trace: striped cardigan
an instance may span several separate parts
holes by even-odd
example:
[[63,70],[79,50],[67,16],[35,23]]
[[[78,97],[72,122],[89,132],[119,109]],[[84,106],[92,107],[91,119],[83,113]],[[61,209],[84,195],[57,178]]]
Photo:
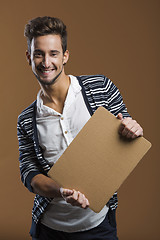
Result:
[[[40,148],[37,135],[36,120],[36,101],[35,101],[19,115],[17,127],[19,144],[19,155],[20,167],[21,179],[24,185],[32,192],[33,190],[31,185],[31,181],[34,176],[41,173],[47,176],[47,173],[50,169],[48,162],[44,159],[41,147]],[[120,111],[123,115],[123,117],[128,117],[129,115],[119,91],[112,81],[106,77],[102,75],[91,75],[89,76],[81,76],[77,77],[79,83],[82,88],[82,92],[85,103],[89,111],[90,115],[94,115],[93,114],[99,106],[103,106],[116,116]],[[34,237],[38,237],[38,223],[41,216],[52,199],[36,195],[34,200],[34,204],[32,212],[32,225],[30,233]],[[117,197],[117,193],[115,193],[108,203],[111,210],[116,209],[118,202]]]

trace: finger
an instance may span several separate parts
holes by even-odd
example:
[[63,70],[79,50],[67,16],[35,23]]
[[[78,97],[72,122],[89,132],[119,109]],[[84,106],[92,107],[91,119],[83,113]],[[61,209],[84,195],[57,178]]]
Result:
[[125,127],[123,124],[120,124],[118,131],[118,132],[120,135]]
[[85,209],[89,207],[89,202],[87,198],[85,196],[85,201],[83,205],[81,206]]
[[71,196],[73,194],[73,190],[62,188],[61,187],[61,191],[60,189],[62,196],[63,194],[63,197]]
[[89,202],[87,198],[86,199],[85,195],[79,192],[79,196],[78,201],[81,207],[83,208],[87,208],[89,206]]
[[122,135],[126,137],[127,138],[132,138],[132,137],[135,133],[136,129],[137,130],[136,126],[133,125],[136,124],[132,121],[129,121],[127,125],[125,127],[122,133]]
[[122,131],[120,133],[124,136],[126,136],[127,133],[133,130],[130,130],[138,123],[136,121],[131,119],[132,118],[127,118],[122,121],[120,129]]
[[129,139],[133,137],[134,133],[130,131],[128,131],[128,133],[124,136],[128,139]]
[[86,207],[89,207],[90,204],[88,199],[86,199]]
[[122,131],[122,135],[128,138],[135,138],[139,136],[143,136],[143,130],[139,124],[134,120],[131,119],[131,120],[126,123],[126,125]]
[[74,190],[73,191],[73,199],[77,201],[78,199],[79,192]]
[[[118,131],[120,135],[122,132],[132,120],[132,119],[128,117],[128,118],[123,119],[119,127],[119,130]],[[126,131],[126,130],[125,129],[125,131]]]
[[143,129],[141,128],[139,129],[137,129],[134,134],[133,133],[132,139],[136,138],[140,136],[143,136]]
[[130,120],[129,119],[124,122],[125,121],[123,121],[120,128],[120,132],[119,132],[122,136],[126,136],[130,130],[130,129],[132,126],[130,124]]
[[78,192],[74,190],[73,189],[73,194],[70,196],[66,197],[66,201],[72,205],[74,206],[79,204],[76,203],[78,199]]
[[117,117],[120,121],[121,119],[122,121],[123,117],[122,113],[118,113]]
[[142,136],[143,134],[143,130],[139,124],[134,120],[130,123],[132,124],[131,131],[134,133],[132,134],[136,136],[134,137]]
[[82,205],[84,200],[84,195],[82,193],[78,192],[79,193],[78,198],[79,203]]
[[81,206],[84,208],[86,207],[86,199],[84,194],[80,193],[79,194],[79,199],[78,200]]
[[129,130],[128,129],[124,127],[124,128],[121,133],[122,136],[125,137],[129,134]]
[[77,206],[85,209],[89,206],[89,202],[87,198],[86,199],[85,195],[78,191],[75,191],[74,189],[74,193],[73,195],[66,198],[67,203],[69,203],[73,206]]

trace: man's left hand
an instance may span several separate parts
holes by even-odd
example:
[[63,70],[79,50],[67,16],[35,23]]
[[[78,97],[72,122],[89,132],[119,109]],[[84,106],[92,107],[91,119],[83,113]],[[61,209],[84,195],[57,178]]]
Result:
[[127,138],[132,139],[136,138],[140,136],[143,136],[143,130],[141,126],[136,122],[138,121],[131,119],[133,118],[128,117],[124,119],[122,114],[120,112],[117,116],[117,118],[121,120],[121,124],[119,128],[119,134]]

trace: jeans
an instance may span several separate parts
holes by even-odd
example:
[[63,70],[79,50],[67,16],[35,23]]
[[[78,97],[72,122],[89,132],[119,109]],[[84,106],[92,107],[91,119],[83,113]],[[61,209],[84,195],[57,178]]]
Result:
[[105,218],[101,224],[94,228],[86,231],[76,232],[71,233],[54,230],[40,223],[40,231],[39,240],[118,240],[117,234],[116,221],[115,214],[115,210],[109,210]]

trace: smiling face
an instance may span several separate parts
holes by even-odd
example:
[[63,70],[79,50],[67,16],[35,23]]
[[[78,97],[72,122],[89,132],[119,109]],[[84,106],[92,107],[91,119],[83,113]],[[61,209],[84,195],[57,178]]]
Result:
[[27,56],[29,63],[31,66],[34,74],[38,80],[42,85],[50,85],[54,84],[55,81],[64,76],[64,69],[63,65],[68,61],[69,56],[69,52],[67,50],[64,54],[63,52],[61,38],[59,35],[55,35],[51,34],[50,35],[40,36],[32,39],[31,46],[31,50],[30,55],[27,51]]

